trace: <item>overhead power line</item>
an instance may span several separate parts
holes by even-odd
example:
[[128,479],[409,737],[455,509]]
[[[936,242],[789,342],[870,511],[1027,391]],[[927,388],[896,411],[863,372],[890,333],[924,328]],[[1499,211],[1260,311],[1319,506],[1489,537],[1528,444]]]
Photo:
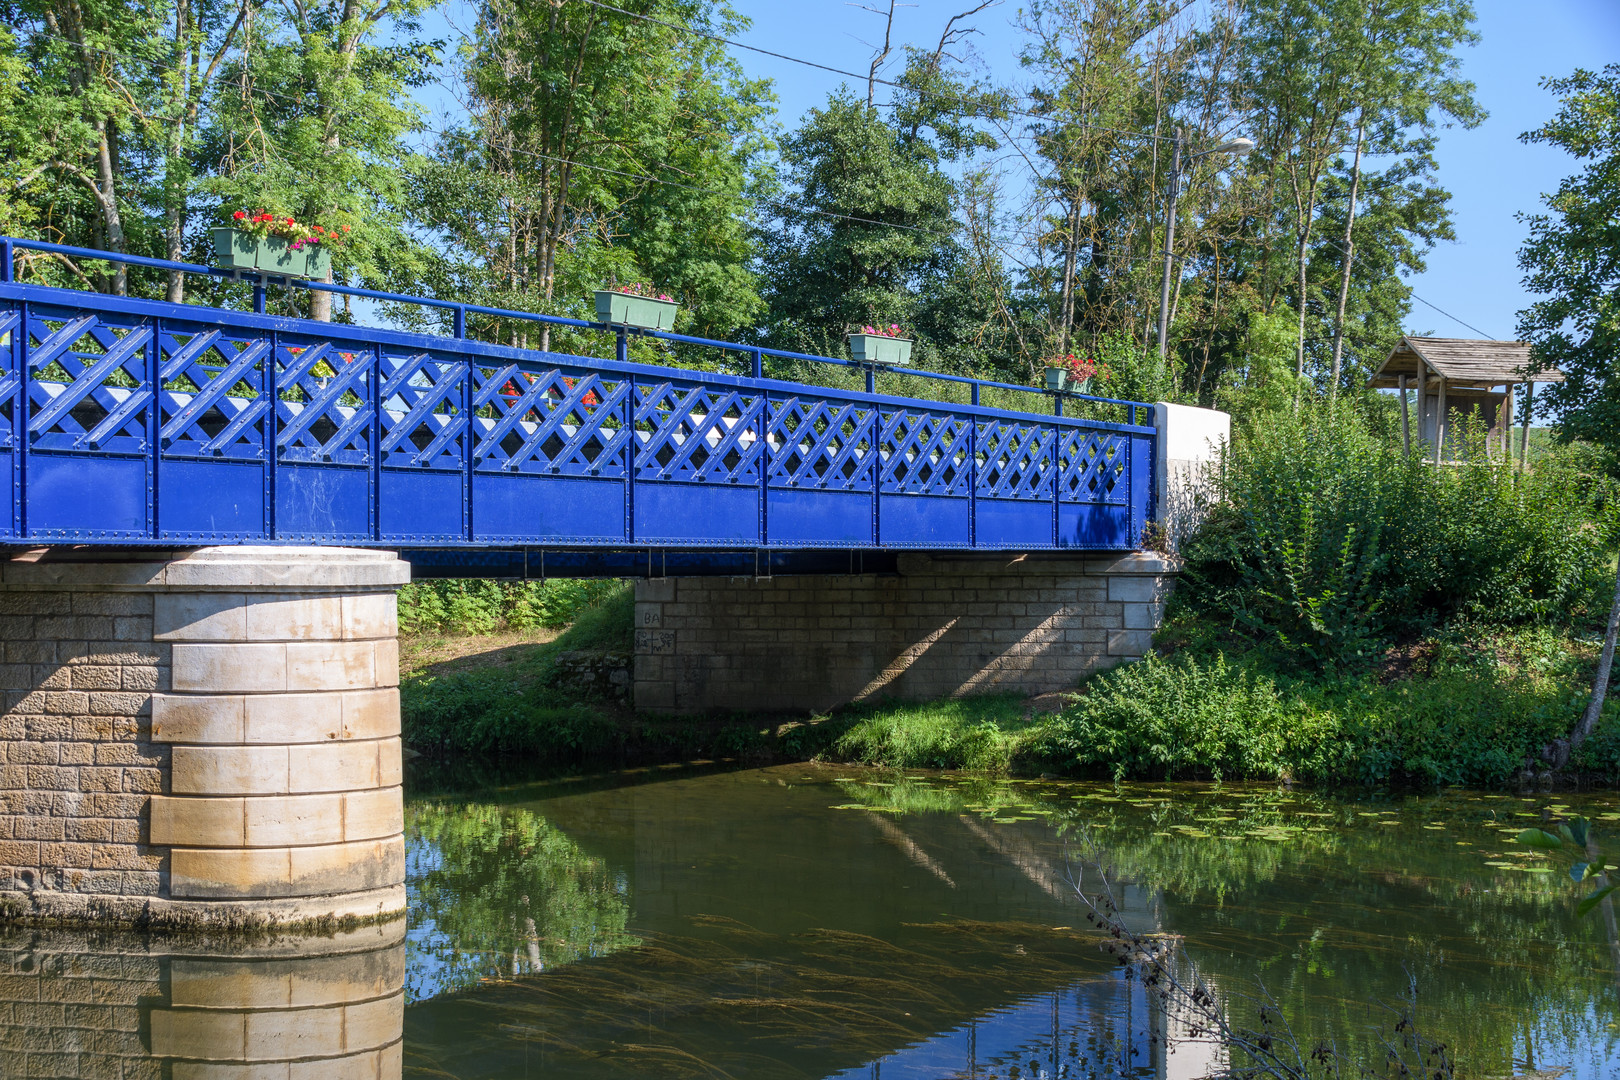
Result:
[[[527,157],[610,174],[639,181],[681,188],[687,190],[771,206],[787,212],[947,237],[958,230],[933,229],[799,206],[783,200],[687,183],[513,147],[510,152]],[[622,9],[598,0],[576,0],[592,6],[746,50],[860,80],[867,76],[737,42],[693,28]],[[124,62],[140,62],[148,69],[178,74],[179,68],[143,60],[43,30],[30,30],[29,36],[51,39]],[[1410,297],[1488,340],[1491,335],[1439,307],[1408,288]],[[307,107],[308,99],[253,86],[250,93]],[[1028,239],[984,237],[1002,255],[1011,259],[1002,244],[1028,245]],[[1161,255],[1136,256],[1105,253],[1110,260],[1128,263],[1157,262]],[[445,139],[466,137],[462,134],[422,125],[422,132]],[[1090,129],[1150,139],[1165,139],[1154,134],[1096,127]],[[918,92],[913,88],[890,80],[876,79],[882,85]],[[1329,240],[1327,244],[1343,253],[1343,247]],[[1013,112],[1009,114],[1034,118],[1034,114]],[[439,80],[434,80],[448,90],[452,89]],[[1189,256],[1176,257],[1184,262]],[[283,163],[293,164],[282,156]]]
[[[920,97],[951,100],[940,94],[927,92],[908,84],[856,72],[750,45],[686,25],[672,22],[649,15],[631,11],[597,0],[575,0],[582,3],[621,15],[773,58],[862,81],[870,80],[876,84],[916,94]],[[1069,126],[1087,130],[1153,141],[1173,141],[1174,136],[1088,124],[1078,123]],[[1051,121],[1051,116],[1008,109],[1006,115],[1041,121]],[[975,113],[964,111],[963,115],[979,116]]]

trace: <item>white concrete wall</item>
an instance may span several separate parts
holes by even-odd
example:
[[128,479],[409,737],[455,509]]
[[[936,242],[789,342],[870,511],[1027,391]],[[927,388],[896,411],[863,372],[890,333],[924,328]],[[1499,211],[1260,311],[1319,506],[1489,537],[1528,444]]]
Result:
[[1158,519],[1170,551],[1174,551],[1202,520],[1217,492],[1208,471],[1230,439],[1231,415],[1217,410],[1159,402],[1154,405],[1157,436],[1155,463],[1155,487]]

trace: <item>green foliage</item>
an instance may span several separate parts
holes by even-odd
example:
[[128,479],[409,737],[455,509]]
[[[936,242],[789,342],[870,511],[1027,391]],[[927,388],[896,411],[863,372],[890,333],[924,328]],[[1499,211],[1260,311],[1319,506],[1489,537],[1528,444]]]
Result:
[[1592,913],[1616,889],[1605,870],[1605,860],[1590,822],[1582,815],[1573,815],[1556,824],[1556,833],[1539,828],[1531,828],[1521,831],[1516,839],[1518,843],[1534,849],[1560,852],[1570,860],[1568,875],[1577,886],[1591,881],[1591,887],[1577,905],[1576,914],[1583,917]]
[[485,979],[540,974],[544,969],[640,945],[640,940],[626,933],[630,909],[627,885],[600,859],[587,855],[565,834],[538,815],[518,807],[419,801],[407,804],[405,824],[410,886],[410,951],[431,957],[431,962],[408,965],[431,981],[406,987],[412,1001],[475,987]]
[[1562,181],[1557,192],[1546,197],[1549,213],[1519,216],[1531,234],[1519,257],[1528,290],[1543,297],[1520,314],[1519,333],[1532,342],[1535,366],[1561,368],[1567,379],[1551,385],[1537,400],[1538,412],[1557,417],[1563,438],[1586,440],[1612,449],[1620,448],[1620,261],[1620,64],[1609,64],[1598,74],[1580,69],[1568,78],[1543,80],[1542,87],[1561,97],[1562,108],[1545,126],[1521,136],[1524,141],[1560,147],[1585,164],[1580,172]]
[[630,592],[626,584],[618,581],[554,579],[513,583],[474,579],[432,579],[412,582],[400,588],[398,596],[400,628],[405,634],[485,634],[500,630],[560,629],[573,623],[587,612]]
[[1219,465],[1227,500],[1184,547],[1188,570],[1177,603],[1226,621],[1320,671],[1369,664],[1390,644],[1464,621],[1485,626],[1564,621],[1586,601],[1605,556],[1599,518],[1607,492],[1554,460],[1523,476],[1478,457],[1456,467],[1434,468],[1375,435],[1365,416],[1350,404],[1307,405],[1296,418],[1276,414],[1245,429]]
[[874,107],[843,90],[834,93],[823,108],[812,109],[799,129],[782,140],[782,158],[795,192],[789,203],[798,210],[767,243],[766,271],[771,312],[768,339],[776,347],[843,355],[842,335],[850,326],[873,322],[913,324],[919,275],[943,258],[950,232],[938,227],[951,213],[952,183],[939,166],[938,153],[926,138],[891,127]]
[[[1184,646],[1168,658],[1154,656],[1098,675],[1056,716],[1030,719],[1018,698],[990,697],[913,705],[893,703],[839,711],[831,721],[847,726],[822,752],[835,759],[902,768],[949,768],[1121,779],[1289,779],[1326,787],[1499,787],[1516,781],[1525,758],[1567,728],[1580,707],[1589,658],[1584,648],[1564,633],[1537,627],[1487,636],[1447,635],[1426,641],[1407,676],[1386,680],[1372,674],[1302,675],[1269,665],[1265,654],[1251,650],[1227,656],[1215,627],[1182,622],[1171,629]],[[1615,707],[1576,765],[1602,777],[1620,775],[1620,707]]]
[[1209,665],[1184,657],[1167,661],[1151,657],[1093,680],[1085,693],[1042,737],[1043,752],[1082,774],[1108,773],[1116,777],[1180,778],[1194,776],[1275,778],[1288,775],[1311,758],[1335,722],[1297,700],[1288,700],[1270,679],[1230,668],[1219,654]]
[[[629,651],[634,609],[634,590],[625,582],[547,583],[592,586],[595,594],[590,603],[572,609],[573,625],[553,642],[531,647],[513,664],[473,668],[440,675],[416,675],[402,680],[400,705],[405,743],[422,753],[527,754],[534,760],[577,761],[610,754],[620,737],[602,703],[555,684],[555,657],[564,651]],[[486,581],[442,583],[451,600],[432,611],[463,611],[467,626],[497,619],[502,588]],[[435,588],[418,595],[417,612],[441,603],[441,590]]]
[[[733,38],[748,26],[728,5],[707,0],[657,0],[633,18],[586,4],[536,5],[490,0],[476,5],[477,20],[460,56],[470,116],[414,164],[415,197],[423,222],[446,241],[427,278],[433,293],[505,308],[594,319],[591,290],[616,282],[649,280],[682,301],[678,329],[716,338],[751,323],[762,310],[746,199],[752,189],[772,186],[764,126],[772,103],[768,83],[749,80],[719,41],[679,26]],[[602,344],[592,336],[484,316],[473,319],[472,332],[486,339],[588,352]],[[671,183],[648,183],[647,177],[678,178]]]
[[1027,729],[1026,704],[1022,697],[1002,695],[919,703],[890,703],[840,710],[836,720],[850,725],[831,745],[830,753],[837,758],[900,768],[938,768],[1007,772],[1021,733]]

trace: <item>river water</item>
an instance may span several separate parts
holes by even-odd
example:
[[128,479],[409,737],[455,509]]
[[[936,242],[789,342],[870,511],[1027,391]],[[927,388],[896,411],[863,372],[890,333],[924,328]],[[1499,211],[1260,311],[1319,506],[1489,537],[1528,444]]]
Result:
[[1099,890],[1098,864],[1111,870],[1122,919],[1138,932],[1169,936],[1179,978],[1204,981],[1234,1020],[1310,1050],[1331,1045],[1350,1076],[1409,1035],[1403,1015],[1455,1060],[1458,1077],[1620,1076],[1619,945],[1602,913],[1577,919],[1566,864],[1508,842],[1545,812],[1586,814],[1603,840],[1620,834],[1620,797],[1471,794],[1351,800],[1265,786],[1017,781],[795,765],[755,770],[660,769],[493,787],[470,794],[412,796],[407,803],[409,923],[320,938],[235,942],[44,931],[14,932],[1,939],[0,1075],[203,1080],[594,1077],[909,1078],[1204,1077],[1229,1053],[1103,952],[1074,889]]

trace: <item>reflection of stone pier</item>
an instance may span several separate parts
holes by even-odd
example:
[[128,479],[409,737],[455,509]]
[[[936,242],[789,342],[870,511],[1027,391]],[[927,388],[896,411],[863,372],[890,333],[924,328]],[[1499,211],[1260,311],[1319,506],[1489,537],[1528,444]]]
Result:
[[18,932],[0,940],[0,1061],[0,1076],[99,1079],[105,1077],[174,1080],[399,1080],[404,1000],[403,919],[332,937],[281,938],[257,944],[57,931]]

